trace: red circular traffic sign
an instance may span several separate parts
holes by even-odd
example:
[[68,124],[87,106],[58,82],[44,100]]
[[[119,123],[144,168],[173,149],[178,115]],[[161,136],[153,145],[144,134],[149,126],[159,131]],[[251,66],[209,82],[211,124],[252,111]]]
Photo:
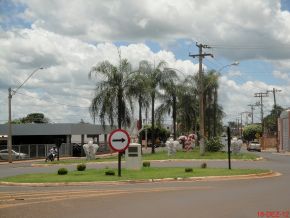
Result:
[[128,133],[128,132],[122,129],[116,129],[110,133],[109,140],[109,146],[114,150],[118,152],[121,152],[127,149],[130,143],[130,137]]

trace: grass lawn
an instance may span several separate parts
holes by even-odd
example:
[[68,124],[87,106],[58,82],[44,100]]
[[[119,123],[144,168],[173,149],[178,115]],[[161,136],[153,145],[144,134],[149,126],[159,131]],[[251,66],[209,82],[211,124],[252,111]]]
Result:
[[[144,159],[142,160],[159,160],[180,159],[208,159],[212,160],[217,159],[225,160],[229,157],[228,156],[226,152],[206,152],[204,156],[200,156],[198,148],[193,151],[187,152],[179,151],[173,156],[169,156],[167,155],[167,151],[156,152],[155,154],[144,154],[142,158]],[[40,162],[38,163],[51,164],[68,164],[79,163],[96,162],[100,162],[117,161],[117,156],[115,155],[113,156],[106,157],[100,158],[95,159],[97,160],[92,160],[88,161],[84,158],[80,159],[69,159],[51,162]],[[231,155],[231,159],[246,160],[255,160],[258,156],[254,154],[248,153],[241,153],[236,155],[232,154]],[[124,161],[124,157],[122,157],[122,161]]]
[[[224,160],[228,158],[228,154],[225,152],[206,152],[205,155],[201,156],[199,153],[199,152],[200,151],[195,149],[192,153],[192,151],[188,152],[178,151],[175,156],[168,156],[166,151],[153,154],[144,154],[143,156],[143,160],[158,160],[177,159],[220,159]],[[231,159],[248,160],[253,160],[257,158],[258,157],[254,154],[245,153],[241,153],[235,155],[231,154]]]
[[262,173],[269,172],[269,170],[255,169],[232,169],[232,170],[216,168],[208,168],[204,169],[198,168],[193,168],[193,172],[187,173],[185,172],[185,168],[155,168],[151,167],[149,168],[143,168],[140,170],[130,170],[122,169],[122,177],[118,177],[117,169],[113,169],[115,172],[115,176],[106,176],[105,173],[108,169],[89,169],[85,171],[71,171],[66,175],[57,175],[57,172],[51,174],[45,173],[20,175],[1,179],[0,181],[10,182],[29,183],[37,183],[60,182],[82,182],[105,181],[111,181],[134,180],[152,179],[173,178],[185,178],[189,177],[212,176],[242,175]]

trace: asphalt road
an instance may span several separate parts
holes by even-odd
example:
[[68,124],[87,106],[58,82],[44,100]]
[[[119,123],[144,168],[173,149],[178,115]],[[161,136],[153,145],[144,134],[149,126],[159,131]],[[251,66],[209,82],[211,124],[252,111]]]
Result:
[[[164,217],[168,218],[175,217],[181,218],[190,217],[233,217],[237,218],[256,217],[290,217],[290,156],[267,153],[260,153],[265,159],[261,161],[233,161],[232,168],[265,168],[280,172],[281,176],[271,178],[240,180],[221,181],[179,182],[123,184],[103,184],[83,186],[41,187],[0,186],[0,217],[71,217],[114,217],[123,218]],[[21,173],[34,172],[54,172],[58,167],[32,167],[28,164],[15,163],[11,165],[0,165],[0,177]],[[173,165],[185,166],[200,165],[200,161],[192,162],[157,162],[153,165]],[[227,161],[207,161],[209,167],[227,167]],[[102,165],[91,165],[88,167],[105,167]]]

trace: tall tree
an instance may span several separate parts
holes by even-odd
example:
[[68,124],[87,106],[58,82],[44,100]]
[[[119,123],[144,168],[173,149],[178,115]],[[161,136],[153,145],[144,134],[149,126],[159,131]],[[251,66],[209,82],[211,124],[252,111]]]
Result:
[[204,79],[203,83],[205,88],[204,89],[204,99],[205,117],[205,125],[206,135],[209,137],[211,137],[211,129],[212,131],[211,124],[213,112],[212,107],[213,103],[214,85],[215,82],[212,75],[211,74],[211,70],[209,73],[204,75]]
[[280,115],[284,109],[281,106],[277,105],[275,106],[273,106],[273,108],[268,116],[265,117],[263,123],[264,121],[265,128],[268,134],[273,135],[277,134],[278,128],[277,124],[277,120]]
[[[141,61],[140,64],[140,69],[143,74],[148,78],[151,101],[151,114],[152,118],[151,120],[152,126],[153,131],[155,126],[155,104],[156,96],[158,95],[159,91],[159,87],[171,78],[167,71],[163,71],[166,66],[166,62],[164,61],[160,61],[157,65],[153,64],[154,65],[151,64],[147,61]],[[154,130],[151,137],[152,145],[152,153],[155,153],[154,142],[155,144],[155,135]]]
[[[129,95],[134,97],[137,98],[139,110],[138,116],[139,116],[138,124],[141,129],[143,125],[142,118],[142,111],[143,107],[148,108],[150,104],[149,81],[145,74],[142,73],[142,68],[141,70],[139,66],[139,69],[132,74],[131,75],[130,79],[131,81],[131,85],[129,88]],[[140,133],[139,142],[140,144],[141,142],[141,135]]]
[[197,99],[198,93],[195,77],[191,76],[188,76],[182,83],[182,84],[178,89],[178,104],[177,109],[178,107],[178,122],[182,133],[190,133],[194,130],[196,132],[197,132],[198,120],[198,113],[199,103]]
[[177,105],[177,101],[178,91],[181,85],[179,84],[178,83],[178,79],[177,75],[175,71],[170,69],[165,71],[169,78],[168,80],[162,81],[161,86],[163,92],[160,96],[161,101],[161,105],[157,108],[157,119],[159,119],[160,120],[162,116],[166,113],[171,114],[171,110],[172,112],[173,132],[174,140],[176,140],[176,125]]
[[204,94],[205,99],[205,103],[206,117],[206,125],[205,125],[208,135],[208,137],[213,137],[217,136],[217,128],[221,126],[222,116],[223,116],[222,107],[218,105],[218,74],[213,70],[205,74],[204,78],[205,96]]
[[116,123],[115,117],[117,117],[117,122],[118,128],[126,127],[130,125],[131,119],[130,119],[133,108],[132,98],[129,94],[129,89],[132,84],[130,79],[131,69],[131,65],[126,59],[122,59],[119,52],[119,62],[118,66],[115,66],[108,61],[104,61],[99,63],[95,66],[91,68],[89,75],[90,79],[94,74],[98,80],[95,90],[95,95],[91,102],[90,111],[92,116],[98,115],[102,125],[105,125],[107,119],[112,127]]

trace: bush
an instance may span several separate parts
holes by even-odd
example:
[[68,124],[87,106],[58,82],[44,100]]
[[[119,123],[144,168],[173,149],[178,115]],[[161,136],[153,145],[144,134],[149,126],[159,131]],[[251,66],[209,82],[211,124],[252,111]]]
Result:
[[262,134],[262,125],[260,124],[253,124],[246,126],[243,130],[243,136],[245,140],[250,141],[255,140],[253,139],[258,139]]
[[201,168],[203,169],[207,168],[207,162],[206,164],[205,162],[201,164]]
[[58,175],[66,175],[68,172],[69,171],[65,168],[60,168],[58,171]]
[[[154,129],[154,133],[156,141],[159,137],[160,141],[166,141],[167,139],[170,135],[170,131],[169,131],[166,129],[161,127],[155,126]],[[145,138],[146,130],[144,129],[147,129],[147,138],[150,139],[151,139],[152,135],[152,127],[149,125],[145,125],[143,130],[140,133],[142,138]]]
[[85,171],[86,169],[86,165],[82,163],[83,164],[78,164],[77,166],[77,170],[80,171]]
[[193,172],[193,169],[191,168],[185,168],[185,172]]
[[106,172],[105,170],[105,175],[110,176],[115,176],[115,171],[113,170],[107,170]]
[[219,138],[217,137],[213,138],[212,138],[207,141],[206,142],[206,150],[210,152],[217,152],[221,150],[224,146],[221,142]]
[[144,162],[143,163],[143,167],[150,167],[150,162],[148,161]]

